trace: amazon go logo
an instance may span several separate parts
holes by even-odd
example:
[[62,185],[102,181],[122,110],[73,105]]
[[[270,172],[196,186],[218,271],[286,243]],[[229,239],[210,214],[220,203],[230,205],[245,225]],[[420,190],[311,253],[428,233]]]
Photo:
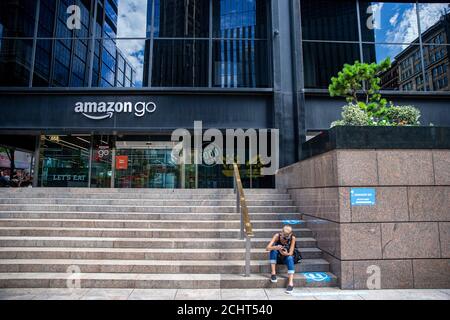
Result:
[[107,119],[112,118],[114,114],[127,113],[133,113],[137,117],[144,117],[148,113],[154,113],[157,108],[156,104],[153,102],[138,102],[133,104],[132,102],[77,102],[74,109],[75,113],[79,113],[88,118],[94,120],[103,120]]

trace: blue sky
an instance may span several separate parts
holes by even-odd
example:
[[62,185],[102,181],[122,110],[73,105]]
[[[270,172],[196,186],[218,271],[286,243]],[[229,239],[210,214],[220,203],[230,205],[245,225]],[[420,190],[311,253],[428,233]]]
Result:
[[[415,5],[407,3],[375,3],[374,1],[373,6],[375,21],[375,38],[377,43],[388,43],[382,44],[376,46],[377,60],[380,61],[388,56],[393,59],[396,55],[406,48],[408,44],[418,38],[419,33],[418,31],[417,14]],[[420,5],[420,25],[423,32],[435,24],[444,13],[449,10],[449,3],[430,3]],[[362,22],[364,27],[367,22]]]

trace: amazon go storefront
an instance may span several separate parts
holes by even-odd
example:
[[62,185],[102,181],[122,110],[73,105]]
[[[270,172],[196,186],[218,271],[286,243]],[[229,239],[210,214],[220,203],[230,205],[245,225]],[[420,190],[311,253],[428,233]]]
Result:
[[[233,184],[232,165],[182,164],[173,159],[173,149],[180,142],[172,141],[172,133],[178,129],[194,130],[194,123],[201,123],[203,130],[214,128],[224,131],[228,129],[272,129],[272,93],[268,91],[229,94],[219,93],[190,94],[181,92],[176,94],[149,94],[143,91],[101,90],[78,91],[52,88],[2,92],[0,96],[0,106],[3,114],[0,130],[0,149],[8,151],[24,152],[29,155],[29,170],[34,187],[139,188],[231,188]],[[274,177],[261,175],[261,165],[241,165],[241,172],[246,187],[258,188],[274,186]],[[218,151],[213,148],[201,148],[204,157],[214,157]],[[195,157],[198,151],[193,147],[191,154]],[[202,143],[211,145],[211,141]]]

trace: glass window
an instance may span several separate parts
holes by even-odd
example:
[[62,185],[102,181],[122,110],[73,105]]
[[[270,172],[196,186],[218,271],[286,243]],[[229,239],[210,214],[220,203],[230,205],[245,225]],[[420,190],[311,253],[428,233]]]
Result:
[[28,0],[23,0],[14,2],[8,1],[0,1],[0,24],[3,30],[2,29],[3,36],[8,37],[33,37],[34,33],[35,18],[36,6],[36,2]]
[[31,66],[32,40],[11,39],[0,39],[0,86],[16,86],[21,87],[29,85],[30,70]]
[[263,40],[224,40],[214,40],[213,53],[213,86],[223,88],[252,87],[252,88],[267,87],[269,83],[267,68],[268,64],[267,41]]
[[[148,59],[146,60],[145,44],[145,40],[117,40],[117,54],[121,57],[118,62],[123,61],[122,68],[125,67],[128,78],[132,81],[132,74],[135,73],[135,87],[143,87],[144,71],[144,65],[148,63]],[[130,85],[125,87],[132,87]],[[120,63],[119,68],[120,70]]]
[[317,43],[303,42],[304,60],[305,88],[314,88],[327,89],[330,83],[330,79],[338,74],[346,63],[352,64],[356,61],[360,61],[360,51],[359,44],[335,43]]
[[415,2],[406,3],[398,2],[377,2],[360,0],[360,5],[362,40],[366,42],[386,43],[407,44],[414,42],[418,42],[418,25],[416,7]]
[[420,3],[419,6],[420,20],[420,24],[422,35],[422,40],[424,44],[436,44],[434,45],[448,44],[449,33],[450,27],[450,3]]
[[391,50],[395,52],[401,51],[401,53],[392,57],[392,64],[390,69],[380,75],[382,89],[386,90],[407,91],[423,91],[424,89],[420,45],[415,44],[408,46],[389,44],[391,45],[382,45],[364,44],[364,61],[370,63],[374,62],[378,63],[385,59],[389,54],[379,55],[377,54],[382,51],[377,49],[378,46],[386,46],[386,50]]
[[42,87],[48,87],[50,82],[50,71],[52,58],[52,46],[53,40],[38,40],[36,47],[36,54],[34,70],[33,81],[33,86]]
[[450,47],[447,45],[425,45],[424,48],[425,70],[429,80],[427,84],[429,88],[429,91],[450,91],[450,87],[448,86],[449,70],[449,66],[450,62],[448,53]]
[[44,187],[88,187],[88,180],[90,144],[90,138],[82,136],[41,136],[41,148],[39,176],[39,186]]
[[[155,0],[153,5],[153,7],[150,0],[147,21],[151,21],[151,16],[154,15],[154,22],[153,27],[154,33],[154,37],[166,38],[167,37],[190,38],[205,38],[209,37],[209,1],[195,0],[191,1],[163,0]],[[150,28],[148,35],[151,36],[151,30]]]
[[302,24],[302,35],[304,40],[324,40],[347,41],[358,41],[358,32],[357,11],[356,2],[353,0],[338,1],[332,0],[301,0]]
[[152,82],[153,87],[204,87],[208,85],[208,41],[200,40],[155,40],[154,44]]
[[267,15],[266,0],[251,0],[247,1],[235,0],[213,0],[213,37],[218,38],[250,38],[267,39]]

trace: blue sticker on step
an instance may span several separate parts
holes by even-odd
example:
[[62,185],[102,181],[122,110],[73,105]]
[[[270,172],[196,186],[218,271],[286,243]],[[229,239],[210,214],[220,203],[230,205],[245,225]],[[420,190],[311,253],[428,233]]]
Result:
[[299,220],[283,220],[283,222],[282,220],[283,224],[290,225],[294,225],[303,224],[303,222]]
[[314,273],[303,273],[304,277],[305,276],[307,283],[314,282],[331,282],[331,277],[326,273],[321,272],[318,272]]

